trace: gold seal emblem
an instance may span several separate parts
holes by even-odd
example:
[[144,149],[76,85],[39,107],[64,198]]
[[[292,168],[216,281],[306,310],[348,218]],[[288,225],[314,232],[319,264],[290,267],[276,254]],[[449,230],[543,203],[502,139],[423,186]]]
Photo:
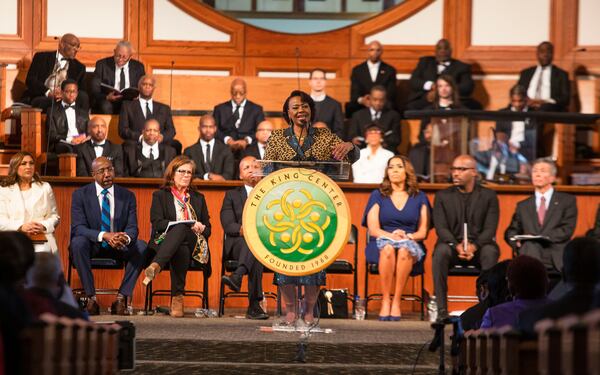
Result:
[[299,168],[286,168],[270,174],[262,179],[251,192],[246,201],[243,213],[243,226],[244,236],[251,251],[262,264],[276,272],[290,276],[299,276],[313,274],[329,266],[338,256],[347,242],[351,226],[349,206],[344,194],[337,184],[322,172]]

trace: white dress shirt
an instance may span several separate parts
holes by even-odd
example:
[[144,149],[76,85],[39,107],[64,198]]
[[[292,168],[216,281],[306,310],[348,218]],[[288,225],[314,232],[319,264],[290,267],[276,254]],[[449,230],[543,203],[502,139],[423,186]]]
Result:
[[159,146],[158,142],[157,142],[152,145],[147,144],[143,139],[142,141],[142,153],[144,157],[149,158],[150,156],[150,152],[152,149],[153,159],[151,160],[155,160],[158,159],[159,155]]
[[115,82],[114,88],[118,90],[119,90],[120,84],[120,79],[121,69],[125,70],[124,71],[125,77],[125,86],[123,87],[127,88],[130,87],[129,74],[129,60],[125,65],[121,67],[117,67],[115,63],[115,78],[114,82]]
[[[550,80],[551,76],[552,66],[548,65],[544,67],[538,65],[534,74],[531,79],[527,92],[528,97],[534,99],[540,99],[546,102],[555,103],[555,101],[551,97],[551,84]],[[536,95],[538,88],[540,84],[539,96]]]
[[[241,104],[240,102],[239,109],[239,115],[238,119],[235,124],[234,123],[236,129],[238,129],[240,125],[247,99],[244,99]],[[236,102],[232,100],[231,99],[232,109],[232,113],[236,113],[235,112],[238,106]],[[249,145],[252,143],[252,138],[250,137],[246,137],[245,139]],[[232,138],[229,136],[225,136],[224,139],[224,143],[227,144],[228,140]],[[211,148],[212,150],[212,145]]]
[[100,142],[94,142],[92,139],[91,143],[92,142],[94,153],[95,151],[96,158],[102,156],[104,148],[103,147],[95,146],[98,145],[105,145],[106,141],[107,140],[104,140]]
[[377,78],[378,72],[379,74],[380,61],[376,63],[374,63],[369,60],[367,60],[367,64],[372,82],[375,82]]
[[[108,190],[107,196],[109,200],[110,206],[110,231],[113,232],[114,230],[114,212],[115,208],[114,195],[114,184],[106,190]],[[98,202],[99,204],[100,212],[101,214],[102,209],[103,193],[102,195],[103,188],[96,182],[95,184]],[[102,243],[103,237],[105,232],[101,231],[98,236],[97,241]]]
[[257,143],[259,154],[261,159],[264,159],[266,144],[263,144],[259,142]]
[[[509,143],[516,147],[520,147],[521,142],[525,141],[525,121],[512,121],[511,128],[511,136],[509,140]],[[511,111],[516,112],[515,108],[511,106]],[[527,107],[522,111],[527,113]]]
[[142,113],[144,114],[144,117],[146,117],[146,103],[148,103],[149,107],[151,112],[154,113],[153,105],[153,101],[152,98],[151,98],[147,100],[140,97],[139,100],[140,105],[142,109]]
[[[200,140],[201,149],[206,161],[206,148],[207,144],[210,145],[210,155],[208,155],[210,160],[212,161],[213,160],[212,156],[214,153],[215,140],[214,137],[211,141],[207,142],[205,140],[201,139]],[[205,173],[202,178],[205,180],[209,180],[209,173]]]
[[244,185],[247,195],[247,197],[249,197],[251,192],[253,189],[254,188],[248,185]]
[[551,188],[548,190],[543,194],[537,191],[535,191],[535,196],[536,212],[538,211],[541,203],[541,198],[543,195],[545,199],[546,213],[548,210],[549,206],[554,190],[555,189]]
[[372,155],[371,148],[367,146],[366,148],[360,150],[360,158],[356,162],[352,164],[354,183],[381,183],[383,180],[388,160],[395,155],[394,153],[380,146]]
[[371,119],[374,121],[379,120],[381,118],[382,112],[380,111],[376,111],[371,107],[369,107],[370,112],[371,116]]
[[[68,129],[67,136],[65,142],[70,144],[73,138],[79,136],[79,132],[76,125],[76,112],[74,107],[70,106],[69,108],[65,109],[66,119],[67,117]],[[61,100],[61,105],[64,106],[68,104]]]
[[310,95],[314,102],[320,102],[326,99],[326,94],[325,93],[319,94],[310,93],[312,94]]

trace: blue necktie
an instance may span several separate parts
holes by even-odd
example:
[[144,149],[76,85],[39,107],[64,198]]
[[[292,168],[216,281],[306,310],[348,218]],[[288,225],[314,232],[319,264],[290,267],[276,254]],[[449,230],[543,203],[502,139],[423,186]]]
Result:
[[[110,223],[110,202],[108,196],[108,189],[104,189],[101,193],[103,195],[101,209],[101,232],[110,232],[111,228]],[[102,248],[108,248],[109,246],[106,241],[102,241]]]

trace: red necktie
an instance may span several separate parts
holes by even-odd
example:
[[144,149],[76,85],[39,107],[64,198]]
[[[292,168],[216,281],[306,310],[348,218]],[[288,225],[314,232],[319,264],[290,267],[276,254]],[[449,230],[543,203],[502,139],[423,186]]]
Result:
[[538,219],[540,226],[543,225],[546,212],[545,198],[543,195],[540,200],[540,206],[539,206],[537,214],[538,214]]

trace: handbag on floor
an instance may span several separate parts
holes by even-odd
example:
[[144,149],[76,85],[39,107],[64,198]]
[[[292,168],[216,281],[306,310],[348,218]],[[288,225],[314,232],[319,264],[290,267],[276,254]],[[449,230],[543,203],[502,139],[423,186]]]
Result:
[[315,310],[315,316],[319,313],[320,318],[348,319],[348,289],[321,289],[318,298],[318,303],[315,309],[319,308],[320,312]]

